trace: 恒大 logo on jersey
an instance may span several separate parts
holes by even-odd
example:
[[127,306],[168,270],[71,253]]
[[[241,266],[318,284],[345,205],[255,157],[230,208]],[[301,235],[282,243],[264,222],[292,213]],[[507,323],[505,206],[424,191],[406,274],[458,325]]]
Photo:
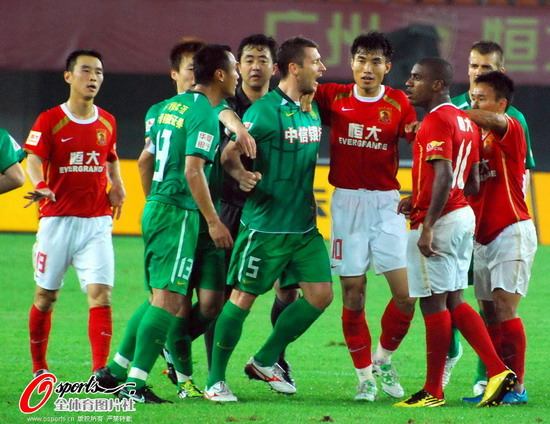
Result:
[[101,386],[93,374],[86,382],[69,382],[59,381],[53,373],[45,373],[36,377],[26,386],[21,395],[19,402],[19,408],[22,413],[27,414],[31,414],[41,409],[55,393],[58,397],[54,402],[56,412],[77,412],[81,411],[94,412],[107,412],[114,411],[121,412],[135,411],[134,403],[134,399],[120,399],[111,397],[107,398],[103,397],[91,398],[71,397],[65,395],[78,394],[104,394],[115,395],[126,387],[134,387],[134,383],[126,383],[113,388],[106,388]]

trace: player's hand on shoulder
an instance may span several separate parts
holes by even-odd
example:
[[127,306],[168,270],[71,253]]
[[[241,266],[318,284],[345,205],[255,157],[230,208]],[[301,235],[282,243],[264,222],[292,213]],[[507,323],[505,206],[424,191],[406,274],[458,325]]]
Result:
[[405,131],[405,139],[410,143],[414,140],[417,133],[420,129],[422,123],[418,121],[414,121],[405,125],[404,129]]
[[253,159],[256,158],[256,142],[253,136],[249,134],[247,130],[244,130],[236,134],[236,139],[234,140],[241,154]]
[[229,249],[233,247],[233,239],[229,231],[225,225],[218,219],[208,224],[209,234],[215,244],[216,248],[223,249]]
[[300,97],[300,105],[302,112],[307,113],[312,111],[312,101],[313,103],[315,93],[312,93],[308,94],[302,94]]
[[399,205],[398,203],[397,213],[405,215],[405,217],[409,219],[410,218],[410,214],[412,210],[412,198],[411,196],[407,196],[400,200]]
[[259,172],[243,171],[239,179],[239,187],[242,191],[246,192],[250,192],[256,185],[261,179],[261,175]]
[[36,189],[27,193],[27,195],[22,197],[30,201],[23,207],[26,208],[32,204],[40,201],[43,199],[48,199],[53,202],[57,201],[56,200],[55,193],[49,188],[43,188],[39,189]]
[[110,188],[108,195],[111,207],[113,211],[113,218],[118,220],[121,216],[122,206],[125,200],[126,196],[126,192],[124,187],[121,183],[120,185],[115,185]]

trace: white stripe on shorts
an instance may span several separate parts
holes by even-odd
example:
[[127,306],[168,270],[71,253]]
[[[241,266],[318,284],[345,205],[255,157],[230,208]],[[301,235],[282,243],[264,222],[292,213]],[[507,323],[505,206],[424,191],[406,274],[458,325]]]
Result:
[[258,231],[252,229],[248,238],[247,243],[243,252],[243,258],[242,256],[241,266],[240,266],[238,275],[239,281],[242,281],[242,275],[245,263],[245,261],[248,251],[250,248],[251,243],[253,235]]
[[182,223],[182,226],[180,232],[180,237],[178,245],[178,249],[176,259],[174,265],[172,274],[171,278],[171,282],[173,283],[175,278],[179,262],[180,262],[181,253],[184,241],[185,232],[187,219],[188,217],[188,211],[185,211],[185,217]]

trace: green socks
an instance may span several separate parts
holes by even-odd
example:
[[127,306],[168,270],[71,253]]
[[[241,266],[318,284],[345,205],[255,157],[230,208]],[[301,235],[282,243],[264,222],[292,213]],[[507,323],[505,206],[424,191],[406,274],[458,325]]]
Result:
[[179,373],[187,376],[191,376],[193,371],[191,353],[191,339],[188,332],[189,330],[189,322],[186,318],[173,317],[171,326],[168,333],[166,343],[166,347],[170,353],[175,370]]
[[452,337],[451,341],[447,355],[450,358],[456,358],[459,354],[460,339],[459,338],[460,333],[458,329],[454,327],[452,329]]
[[143,387],[148,376],[166,341],[168,330],[170,328],[173,317],[169,312],[161,308],[154,306],[150,306],[145,313],[139,326],[137,333],[136,345],[133,365],[130,371],[127,381],[136,383],[136,389]]
[[228,362],[231,355],[241,336],[244,322],[250,311],[242,309],[235,305],[231,301],[227,301],[220,315],[217,320],[214,334],[214,338],[211,367],[207,382],[208,389],[219,381],[225,381],[226,377],[225,375]]
[[136,339],[138,328],[145,313],[150,306],[151,306],[148,298],[133,314],[129,320],[121,343],[118,349],[117,354],[113,360],[108,364],[111,374],[120,379],[125,380],[127,377],[127,365],[133,360],[136,343]]
[[278,318],[271,334],[266,342],[254,356],[254,359],[259,362],[262,366],[271,366],[278,360],[280,352],[284,350],[288,345],[302,335],[319,317],[323,311],[314,307],[303,297],[302,297],[286,307]]

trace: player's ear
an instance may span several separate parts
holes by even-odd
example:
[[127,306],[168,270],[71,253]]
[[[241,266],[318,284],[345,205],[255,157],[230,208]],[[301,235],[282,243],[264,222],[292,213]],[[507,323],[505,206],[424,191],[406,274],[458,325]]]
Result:
[[289,74],[291,74],[297,76],[299,72],[300,66],[296,63],[291,62],[288,66],[289,66]]
[[387,61],[385,65],[385,74],[389,73],[389,70],[390,72],[392,66],[392,62],[391,61]]
[[71,84],[72,80],[72,72],[68,71],[64,71],[64,80],[69,84]]
[[220,82],[224,82],[225,78],[225,72],[221,69],[216,69],[215,73],[214,74],[215,79]]
[[275,75],[278,69],[278,65],[277,64],[273,64],[272,76]]

